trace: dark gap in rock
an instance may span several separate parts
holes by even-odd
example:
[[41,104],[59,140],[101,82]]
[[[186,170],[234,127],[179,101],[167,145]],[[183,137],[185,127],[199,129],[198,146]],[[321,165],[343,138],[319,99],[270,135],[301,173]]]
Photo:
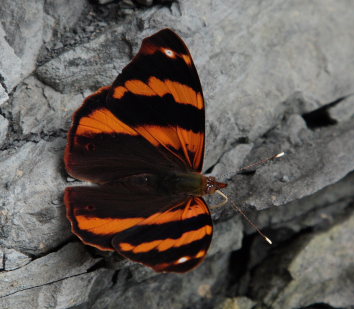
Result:
[[[95,247],[88,245],[82,244],[84,245],[86,250],[90,255],[91,257],[96,258],[102,258],[107,259],[105,258],[110,258],[112,254],[112,251],[102,251]],[[75,234],[74,236],[76,237]]]
[[274,230],[268,229],[266,230],[266,234],[269,235],[273,243],[270,253],[274,250],[278,250],[281,249],[286,248],[292,243],[297,240],[300,236],[311,234],[315,232],[314,227],[310,226],[312,227],[307,227],[300,230],[296,232],[289,228],[286,228],[282,227],[278,229],[272,229]]
[[299,308],[300,309],[345,309],[341,307],[334,307],[324,303],[314,303],[316,304],[312,304],[308,306]]
[[237,143],[240,144],[249,144],[249,138],[246,136],[242,137],[240,137],[237,139]]
[[[248,269],[248,265],[250,258],[250,251],[253,240],[255,235],[250,235],[244,237],[242,241],[242,245],[240,249],[232,252],[230,256],[229,269],[230,278],[228,284],[229,287],[231,287],[239,284],[239,279],[247,273]],[[232,295],[233,297],[238,295]]]
[[5,119],[6,117],[6,116],[4,112],[3,112],[1,108],[0,109],[0,115],[4,117]]
[[[240,250],[235,251],[231,254],[229,268],[230,279],[227,283],[227,296],[231,297],[240,296],[246,296],[254,300],[255,295],[252,290],[252,280],[254,273],[262,263],[268,259],[273,257],[281,250],[288,247],[292,243],[297,240],[300,235],[311,233],[313,232],[312,228],[307,228],[297,233],[290,229],[285,228],[281,228],[276,230],[262,229],[262,232],[269,236],[273,243],[271,247],[256,233],[244,237],[242,246]],[[286,271],[281,274],[281,275],[284,280],[291,280],[290,274]]]
[[111,281],[112,279],[112,284],[115,285],[116,285],[116,284],[118,281],[118,276],[121,270],[116,270],[113,275]]
[[141,9],[149,7],[158,6],[156,5],[163,7],[163,6],[168,7],[170,7],[175,0],[153,0],[152,3],[148,0],[133,0],[133,1],[137,8]]
[[28,142],[38,143],[42,140],[50,142],[57,138],[61,138],[66,139],[67,137],[67,131],[62,129],[54,131],[47,132],[31,133],[21,136],[20,132],[14,128],[14,121],[10,118],[3,116],[9,120],[9,135],[12,135],[13,141],[9,137],[1,147],[0,150],[6,150],[10,148],[17,148],[23,145]]
[[68,244],[77,240],[77,237],[74,235],[72,235],[64,241],[59,244],[58,245],[43,253],[42,253],[35,255],[31,255],[26,252],[21,252],[31,257],[33,261],[37,259],[45,256],[51,253],[54,253],[58,251]]
[[8,92],[8,91],[5,81],[4,77],[0,74],[0,84],[5,90],[7,94]]
[[337,121],[331,118],[328,112],[327,106],[324,106],[314,111],[308,113],[302,114],[302,116],[306,123],[308,128],[312,129],[329,126],[337,124]]
[[256,170],[244,170],[239,172],[238,171],[237,175],[250,176],[255,174],[256,172]]
[[323,106],[311,112],[306,113],[302,114],[302,116],[306,123],[308,128],[313,129],[329,126],[337,124],[336,120],[332,119],[329,113],[329,109],[333,107],[348,97],[349,95],[348,96],[344,96],[339,98],[338,99]]
[[205,171],[205,174],[211,174],[216,164],[215,164],[211,166]]
[[104,259],[103,259],[99,261],[87,269],[87,273],[89,273],[102,268],[107,268],[106,265],[106,263]]

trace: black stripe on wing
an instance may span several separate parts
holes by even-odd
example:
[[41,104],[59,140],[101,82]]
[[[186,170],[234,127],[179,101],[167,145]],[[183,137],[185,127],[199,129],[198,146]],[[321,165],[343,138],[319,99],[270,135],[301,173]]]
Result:
[[108,107],[119,119],[133,127],[148,125],[153,125],[165,127],[180,127],[187,130],[191,130],[197,133],[204,132],[204,110],[201,110],[191,105],[178,103],[177,104],[170,93],[162,97],[154,96],[146,96],[138,95],[128,92],[119,100],[113,98]]

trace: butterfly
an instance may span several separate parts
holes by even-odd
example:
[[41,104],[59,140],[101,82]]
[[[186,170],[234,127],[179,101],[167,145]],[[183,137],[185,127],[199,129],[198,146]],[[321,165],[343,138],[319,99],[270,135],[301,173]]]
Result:
[[212,177],[205,177],[202,172],[205,143],[205,105],[200,81],[190,53],[181,38],[170,29],[164,29],[144,39],[138,53],[122,71],[111,86],[103,87],[84,100],[83,104],[74,114],[64,158],[66,168],[69,174],[75,178],[93,183],[93,186],[72,186],[65,189],[64,199],[72,230],[84,243],[102,250],[117,251],[120,255],[153,268],[156,272],[187,272],[201,263],[206,255],[212,238],[213,228],[210,211],[202,197],[227,186]]

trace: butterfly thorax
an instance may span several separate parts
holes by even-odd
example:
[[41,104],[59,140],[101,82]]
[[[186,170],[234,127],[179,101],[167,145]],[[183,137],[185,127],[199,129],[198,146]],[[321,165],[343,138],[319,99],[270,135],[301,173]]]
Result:
[[200,196],[214,193],[219,189],[224,188],[228,185],[216,181],[215,177],[208,177],[196,172],[184,173],[175,173],[167,172],[165,173],[153,174],[147,173],[130,176],[125,179],[124,182],[139,189],[138,191],[148,191],[159,192],[160,194],[175,195],[183,194]]

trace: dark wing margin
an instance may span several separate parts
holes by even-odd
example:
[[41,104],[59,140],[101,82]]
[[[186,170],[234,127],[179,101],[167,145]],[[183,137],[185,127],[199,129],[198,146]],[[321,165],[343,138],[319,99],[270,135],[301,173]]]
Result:
[[67,207],[67,215],[72,225],[72,231],[86,244],[97,247],[102,250],[115,250],[122,255],[132,260],[146,265],[159,272],[176,272],[180,273],[188,271],[200,264],[205,257],[211,241],[213,228],[210,213],[203,199],[196,197],[184,197],[173,200],[152,194],[133,194],[122,185],[113,186],[83,187],[68,187],[65,192],[65,203]]

